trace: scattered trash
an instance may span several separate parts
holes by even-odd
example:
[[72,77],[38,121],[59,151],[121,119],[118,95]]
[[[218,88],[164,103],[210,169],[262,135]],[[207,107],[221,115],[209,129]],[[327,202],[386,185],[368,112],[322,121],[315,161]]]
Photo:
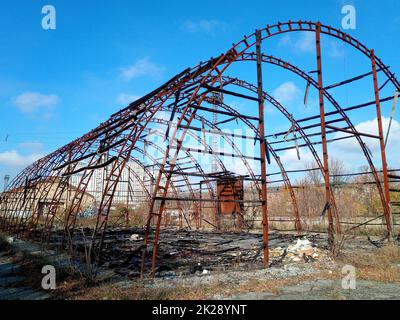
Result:
[[210,271],[206,269],[203,269],[202,274],[210,274]]
[[137,234],[132,234],[129,239],[131,241],[139,241],[144,239]]

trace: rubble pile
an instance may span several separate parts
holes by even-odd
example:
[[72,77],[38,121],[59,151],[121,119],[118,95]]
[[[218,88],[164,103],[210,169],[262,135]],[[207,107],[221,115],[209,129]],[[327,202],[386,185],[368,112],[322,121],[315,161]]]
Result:
[[299,263],[301,262],[305,263],[309,263],[324,260],[326,260],[328,257],[326,250],[320,248],[315,244],[311,242],[307,239],[297,239],[295,243],[287,246],[288,247],[277,247],[271,250],[270,251],[270,256],[272,263]]

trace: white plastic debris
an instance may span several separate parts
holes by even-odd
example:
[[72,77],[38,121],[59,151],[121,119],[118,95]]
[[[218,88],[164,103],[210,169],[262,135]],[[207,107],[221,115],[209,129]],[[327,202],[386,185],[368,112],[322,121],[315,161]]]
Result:
[[208,274],[211,272],[209,270],[205,269],[203,269],[202,274]]
[[129,239],[131,241],[136,241],[143,240],[143,238],[142,238],[137,234],[132,234]]
[[6,241],[7,243],[12,244],[14,242],[14,238],[12,237],[7,237]]

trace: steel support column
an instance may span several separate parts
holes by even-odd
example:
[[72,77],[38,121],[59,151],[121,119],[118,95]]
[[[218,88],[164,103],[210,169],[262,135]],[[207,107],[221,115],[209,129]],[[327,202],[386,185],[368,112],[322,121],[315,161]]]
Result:
[[385,197],[385,205],[383,209],[386,223],[387,226],[388,236],[391,240],[393,231],[392,228],[392,218],[390,204],[390,196],[388,174],[386,156],[382,122],[380,101],[378,81],[377,74],[377,70],[374,50],[371,50],[371,59],[374,88],[376,106],[376,110],[379,136],[380,146],[382,165],[383,177]]
[[262,73],[262,64],[261,41],[261,31],[257,29],[256,34],[256,43],[257,65],[257,76],[258,98],[259,125],[260,141],[260,152],[261,180],[261,184],[262,213],[263,235],[263,251],[264,255],[263,260],[265,266],[269,266],[269,234],[267,202],[267,192],[266,169],[266,146],[264,124],[264,97]]
[[332,204],[331,199],[330,185],[329,166],[328,153],[326,133],[325,118],[324,98],[322,70],[321,38],[321,23],[316,23],[316,50],[317,66],[318,80],[319,102],[320,112],[321,130],[321,134],[323,154],[324,176],[325,192],[328,215],[329,226],[328,229],[329,245],[332,250],[334,249],[334,244],[335,236],[333,216],[331,208]]

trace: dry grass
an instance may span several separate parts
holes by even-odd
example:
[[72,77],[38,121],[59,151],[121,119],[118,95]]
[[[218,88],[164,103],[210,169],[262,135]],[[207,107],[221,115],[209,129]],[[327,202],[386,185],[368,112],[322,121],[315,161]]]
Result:
[[339,261],[345,264],[353,265],[357,271],[357,278],[367,280],[386,282],[400,282],[400,247],[392,244],[387,245],[387,246],[367,252],[353,252],[342,257]]

